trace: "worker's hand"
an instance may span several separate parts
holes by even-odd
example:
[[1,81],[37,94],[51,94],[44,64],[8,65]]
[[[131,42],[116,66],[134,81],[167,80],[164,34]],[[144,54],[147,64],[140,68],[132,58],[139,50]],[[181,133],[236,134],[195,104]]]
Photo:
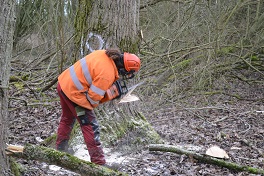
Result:
[[108,89],[107,89],[103,99],[99,102],[101,103],[105,103],[103,102],[109,101],[111,100],[120,98],[121,96],[127,93],[127,90],[126,85],[118,80],[114,82],[112,86]]
[[114,84],[108,89],[106,91],[104,98],[108,100],[111,100],[116,99],[121,97],[122,93],[120,89],[120,84],[118,82],[114,82]]

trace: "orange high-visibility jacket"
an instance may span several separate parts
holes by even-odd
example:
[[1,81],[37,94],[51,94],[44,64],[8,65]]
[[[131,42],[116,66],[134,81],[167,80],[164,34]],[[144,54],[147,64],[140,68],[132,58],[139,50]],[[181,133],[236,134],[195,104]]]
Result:
[[117,68],[113,60],[106,55],[104,50],[97,50],[81,59],[73,65],[67,69],[58,77],[58,81],[64,94],[72,101],[78,105],[91,110],[99,105],[100,102],[104,96],[106,91],[119,77]]

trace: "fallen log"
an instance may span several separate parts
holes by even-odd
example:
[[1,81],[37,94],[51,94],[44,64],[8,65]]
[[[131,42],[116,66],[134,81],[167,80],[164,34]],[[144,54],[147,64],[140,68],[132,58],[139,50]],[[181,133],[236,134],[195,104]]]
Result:
[[214,164],[223,167],[233,170],[238,171],[245,171],[254,174],[264,174],[264,170],[261,169],[248,166],[242,166],[236,163],[230,162],[220,159],[215,158],[201,154],[200,154],[190,151],[174,146],[170,145],[158,144],[150,144],[149,147],[149,151],[157,151],[170,152],[180,154],[184,154],[205,163]]
[[28,160],[35,160],[45,162],[49,164],[53,164],[64,168],[70,170],[83,176],[93,175],[94,176],[123,176],[127,175],[127,174],[109,169],[109,168],[98,165],[95,164],[87,161],[82,160],[72,155],[62,152],[49,148],[41,146],[26,144],[27,145],[23,146],[8,145],[6,149],[6,153],[9,157],[10,156],[27,159]]

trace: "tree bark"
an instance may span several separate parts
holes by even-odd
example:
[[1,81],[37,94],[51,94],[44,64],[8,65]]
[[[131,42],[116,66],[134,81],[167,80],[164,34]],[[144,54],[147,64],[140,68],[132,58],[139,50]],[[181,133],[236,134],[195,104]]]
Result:
[[7,155],[22,158],[29,160],[36,160],[59,166],[67,169],[77,173],[83,176],[91,175],[96,176],[124,176],[127,174],[116,171],[114,171],[105,167],[86,161],[80,159],[72,155],[49,148],[35,145],[28,144],[24,146],[25,147],[19,146],[9,145],[6,150],[7,151]]
[[[140,0],[126,1],[128,0],[117,0],[111,1],[99,0],[88,3],[80,0],[79,3],[90,13],[85,13],[86,15],[84,19],[77,17],[76,21],[84,22],[86,26],[82,30],[77,28],[76,31],[82,31],[83,39],[82,46],[86,45],[83,54],[85,55],[92,51],[97,49],[112,48],[119,48],[123,51],[134,53],[138,52],[139,43],[140,39],[138,33],[139,35],[139,14]],[[81,24],[77,23],[76,26],[82,26]],[[80,37],[80,35],[76,37]]]
[[4,1],[6,0],[1,0],[0,13],[0,69],[0,175],[7,176],[5,175],[10,175],[9,166],[9,162],[5,154],[4,149],[5,144],[8,142],[8,105],[8,89],[10,69],[10,62],[12,54],[13,37],[14,25],[14,10],[15,0]]
[[[94,15],[92,19],[98,19],[97,16],[102,18],[101,22],[102,26],[108,28],[101,33],[106,40],[106,47],[117,47],[124,51],[134,53],[138,53],[139,41],[139,14],[140,0],[135,0],[131,1],[123,0],[108,1],[100,0],[101,2],[97,1],[98,5],[94,7],[93,14]],[[93,25],[96,24],[98,25],[98,21],[96,20]],[[100,4],[104,8],[103,12],[101,7],[100,9]]]
[[149,145],[149,150],[152,151],[156,151],[171,152],[179,154],[184,154],[188,156],[191,156],[196,159],[202,162],[206,163],[213,164],[223,167],[233,170],[238,171],[244,171],[255,174],[264,174],[264,170],[248,166],[242,166],[236,163],[230,162],[223,160],[214,158],[204,155],[193,152],[186,150],[180,148],[175,146],[170,145],[156,144],[153,144]]

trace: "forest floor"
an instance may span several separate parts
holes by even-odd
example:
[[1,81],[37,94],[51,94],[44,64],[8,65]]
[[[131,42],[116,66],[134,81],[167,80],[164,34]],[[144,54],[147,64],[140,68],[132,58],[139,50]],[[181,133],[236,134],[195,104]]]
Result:
[[[263,102],[242,101],[235,101],[228,103],[223,101],[213,106],[202,106],[198,108],[180,108],[170,107],[149,111],[149,113],[144,112],[147,119],[162,138],[166,144],[195,149],[199,153],[204,153],[206,149],[213,145],[217,145],[226,151],[230,157],[228,161],[258,168],[264,168],[264,157],[263,153],[264,139],[264,106]],[[186,156],[173,153],[157,152],[149,152],[147,146],[144,147],[140,150],[136,150],[129,152],[119,151],[120,145],[118,144],[111,149],[116,152],[120,152],[120,156],[124,157],[120,170],[134,176],[151,176],[190,175],[204,175],[208,176],[213,175],[238,176],[253,175],[246,172],[237,172],[224,168],[215,165],[202,163],[192,158]],[[58,98],[55,89],[45,92],[46,100],[43,100],[44,104],[38,104],[29,101],[26,108],[23,101],[34,95],[30,92],[22,95],[16,94],[15,90],[10,90],[10,95],[20,97],[21,101],[14,99],[10,99],[10,133],[9,138],[10,144],[24,145],[25,143],[38,144],[43,140],[55,133],[57,129],[60,117],[61,110],[58,101],[51,102],[47,101]],[[69,175],[79,175],[63,169],[53,169],[48,164],[39,162],[19,159],[18,161],[25,167],[24,176]],[[106,155],[110,157],[111,153]]]

